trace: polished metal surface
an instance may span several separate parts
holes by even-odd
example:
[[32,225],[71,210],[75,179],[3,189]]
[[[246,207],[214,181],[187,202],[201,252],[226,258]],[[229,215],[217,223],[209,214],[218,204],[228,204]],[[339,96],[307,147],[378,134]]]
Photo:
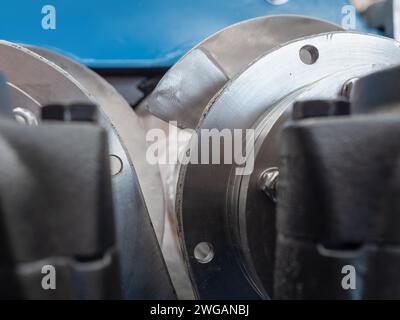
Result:
[[[121,258],[122,280],[122,289],[124,298],[134,298],[141,299],[152,298],[157,299],[174,298],[175,294],[166,269],[133,165],[134,160],[139,169],[144,167],[144,136],[133,113],[128,106],[110,85],[89,70],[59,56],[49,53],[45,53],[53,62],[24,47],[2,41],[0,45],[0,67],[10,89],[13,108],[27,110],[40,119],[40,108],[44,105],[58,103],[67,104],[81,102],[94,103],[100,105],[100,123],[108,132],[110,154],[121,160],[122,165],[119,172],[113,178],[112,183],[118,233],[118,246]],[[152,192],[147,189],[147,196]],[[138,154],[143,155],[142,160]]]
[[213,35],[202,42],[190,51],[167,72],[147,101],[149,111],[158,117],[166,121],[177,121],[180,128],[196,128],[201,115],[208,102],[223,86],[226,82],[244,69],[254,60],[266,52],[289,41],[305,36],[330,31],[342,30],[339,26],[320,20],[298,16],[267,16],[244,21],[222,30]]
[[[209,103],[197,129],[254,129],[256,138],[254,149],[255,165],[252,174],[247,176],[236,176],[234,165],[188,165],[181,168],[178,186],[176,208],[180,223],[180,234],[190,272],[198,298],[270,298],[272,293],[272,282],[275,212],[275,205],[260,189],[259,177],[266,169],[278,166],[280,129],[290,114],[291,107],[295,101],[306,99],[329,99],[341,96],[343,87],[347,81],[400,63],[400,44],[390,39],[354,33],[331,32],[294,41],[269,52],[250,65],[245,71],[227,83],[224,87]],[[210,244],[214,251],[213,259],[207,263],[199,263],[194,256],[195,247],[202,242]],[[304,61],[301,53],[308,49],[311,59]]]

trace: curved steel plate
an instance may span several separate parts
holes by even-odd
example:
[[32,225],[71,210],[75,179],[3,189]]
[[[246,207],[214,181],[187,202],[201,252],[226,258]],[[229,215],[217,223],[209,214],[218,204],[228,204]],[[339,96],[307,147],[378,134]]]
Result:
[[205,107],[210,99],[221,89],[226,82],[248,66],[255,59],[277,46],[292,40],[306,36],[324,32],[342,30],[339,26],[320,20],[298,16],[267,16],[244,21],[231,26],[220,31],[203,41],[177,62],[166,74],[148,99],[148,108],[150,112],[166,121],[177,121],[179,128],[195,128]]

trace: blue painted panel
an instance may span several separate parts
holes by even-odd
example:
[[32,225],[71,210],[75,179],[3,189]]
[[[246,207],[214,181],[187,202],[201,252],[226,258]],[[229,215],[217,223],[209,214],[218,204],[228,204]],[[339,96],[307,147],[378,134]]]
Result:
[[[344,5],[348,4],[348,0],[290,0],[286,5],[274,6],[263,0],[124,0],[105,1],[99,0],[2,0],[0,15],[0,38],[12,41],[42,46],[59,51],[91,67],[158,67],[171,65],[193,46],[217,30],[242,20],[264,15],[281,14],[297,14],[313,16],[340,24],[343,16],[341,10]],[[56,30],[43,30],[41,26],[42,15],[41,10],[46,3],[55,6],[57,19]],[[358,31],[373,31],[367,29],[358,16],[357,27]]]

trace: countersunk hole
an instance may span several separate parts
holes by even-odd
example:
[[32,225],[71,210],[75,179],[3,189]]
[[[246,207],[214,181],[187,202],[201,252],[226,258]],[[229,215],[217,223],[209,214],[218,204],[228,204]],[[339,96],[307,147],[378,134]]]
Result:
[[117,156],[115,155],[110,155],[110,161],[111,175],[114,176],[118,175],[122,170],[123,166],[122,160]]
[[305,64],[310,65],[315,64],[319,57],[319,52],[317,48],[311,45],[307,45],[305,46],[304,46],[300,49],[299,54],[300,60]]
[[197,261],[198,262],[204,264],[211,262],[214,257],[214,251],[213,247],[210,243],[206,242],[199,242],[194,249],[194,256]]

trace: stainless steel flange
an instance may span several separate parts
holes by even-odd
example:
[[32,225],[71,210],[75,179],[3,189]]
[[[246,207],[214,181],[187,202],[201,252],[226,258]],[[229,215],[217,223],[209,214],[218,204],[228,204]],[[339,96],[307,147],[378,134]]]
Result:
[[[191,50],[177,63],[169,70],[149,97],[144,100],[141,107],[145,107],[154,115],[166,121],[176,121],[179,128],[195,128],[209,100],[222,88],[224,84],[245,68],[255,59],[276,46],[300,37],[328,31],[342,30],[340,27],[331,23],[312,18],[297,16],[267,16],[244,21],[231,26],[220,31],[206,39]],[[167,232],[163,251],[178,293],[185,298],[191,298],[190,287],[181,262],[180,252],[170,249],[176,247],[177,237],[174,226],[171,228],[167,225]],[[166,195],[166,209],[172,208],[169,213],[169,221],[175,222],[174,212],[175,184],[171,186],[171,181],[175,181],[178,170],[177,167],[165,166],[161,168],[163,174]]]
[[[254,169],[250,175],[235,175],[236,166],[227,164],[189,164],[181,168],[178,185],[176,207],[180,225],[180,236],[197,295],[201,298],[272,298],[272,275],[273,265],[275,210],[274,202],[265,194],[260,186],[260,179],[267,169],[278,167],[280,130],[288,116],[294,101],[306,99],[331,99],[341,96],[343,85],[349,80],[400,63],[400,44],[390,39],[354,33],[333,32],[300,39],[279,47],[260,58],[226,84],[223,88],[209,103],[197,130],[206,129],[255,129],[254,157]],[[193,147],[202,140],[200,134],[193,138]],[[212,160],[212,150],[208,158]],[[221,149],[225,146],[222,140]]]
[[[84,67],[57,55],[38,49],[34,49],[50,58],[53,62],[36,53],[21,46],[2,41],[0,45],[0,69],[7,80],[16,116],[22,122],[29,120],[27,114],[40,123],[40,109],[44,104],[61,103],[65,104],[81,102],[97,103],[100,108],[100,123],[108,132],[113,178],[113,192],[115,205],[118,242],[121,258],[123,294],[125,298],[174,298],[174,294],[142,194],[133,164],[141,170],[141,177],[145,176],[144,170],[145,160],[145,144],[144,133],[140,127],[136,117],[128,105],[109,84]],[[152,189],[156,189],[160,185],[152,180],[146,187],[146,194],[149,198],[151,193],[150,184],[154,184]],[[162,201],[156,201],[158,207],[162,210]],[[146,174],[153,178],[158,175]],[[149,203],[154,203],[148,199]]]

